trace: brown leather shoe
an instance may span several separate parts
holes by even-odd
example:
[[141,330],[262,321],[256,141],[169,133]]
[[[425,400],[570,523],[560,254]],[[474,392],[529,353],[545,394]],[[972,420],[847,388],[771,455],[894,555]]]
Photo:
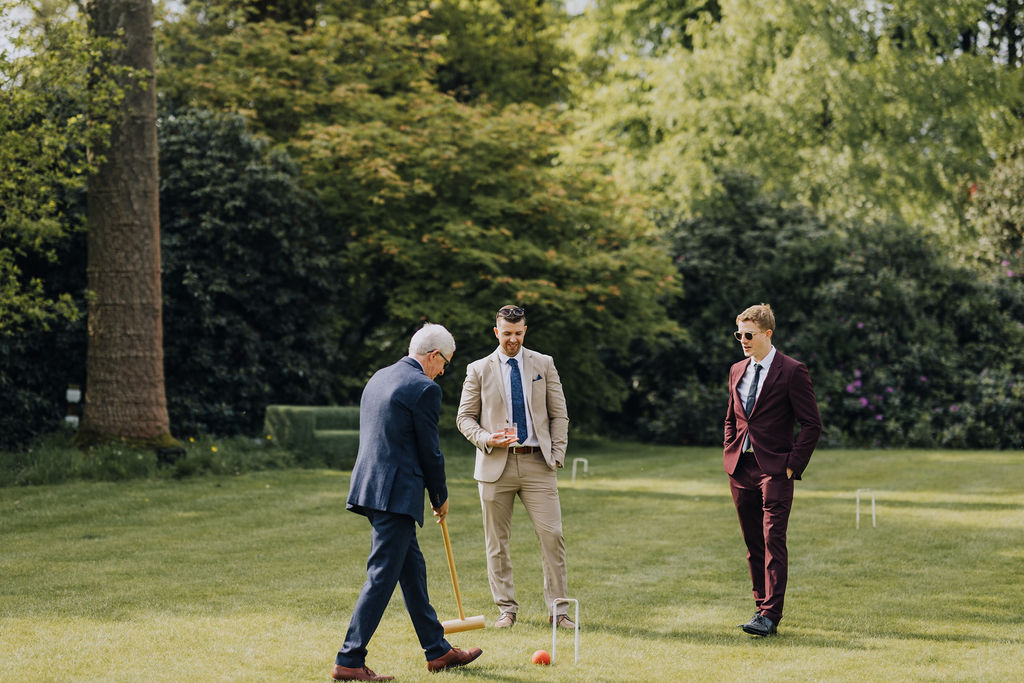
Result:
[[[576,628],[576,624],[570,620],[568,616],[564,614],[557,616],[557,623],[559,628],[568,629],[572,630]],[[549,624],[551,624],[553,620],[549,615]]]
[[380,675],[376,674],[366,666],[355,668],[346,667],[339,665],[335,665],[331,675],[334,680],[349,681],[389,681],[394,679],[394,676]]
[[426,664],[428,671],[435,672],[450,668],[463,666],[473,661],[482,654],[481,648],[471,648],[464,650],[453,646],[452,649],[442,657],[428,661]]
[[495,623],[495,628],[511,628],[516,622],[517,616],[516,612],[506,611],[501,613],[501,614]]

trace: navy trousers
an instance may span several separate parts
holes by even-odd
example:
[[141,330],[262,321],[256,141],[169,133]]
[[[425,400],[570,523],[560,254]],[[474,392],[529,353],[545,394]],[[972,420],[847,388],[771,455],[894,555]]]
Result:
[[410,516],[370,510],[366,512],[372,527],[371,547],[367,563],[367,579],[356,602],[345,641],[336,658],[336,665],[355,668],[365,666],[368,643],[377,628],[397,584],[401,586],[404,601],[420,643],[428,661],[444,656],[452,647],[444,638],[444,630],[429,602],[426,579],[426,566],[416,538],[416,522]]

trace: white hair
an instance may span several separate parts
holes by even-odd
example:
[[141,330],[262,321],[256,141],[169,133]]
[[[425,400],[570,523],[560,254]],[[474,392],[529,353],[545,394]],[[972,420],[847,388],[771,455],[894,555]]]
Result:
[[456,347],[455,340],[449,331],[443,325],[427,323],[414,334],[409,345],[409,355],[424,355],[432,351],[437,350],[450,359]]

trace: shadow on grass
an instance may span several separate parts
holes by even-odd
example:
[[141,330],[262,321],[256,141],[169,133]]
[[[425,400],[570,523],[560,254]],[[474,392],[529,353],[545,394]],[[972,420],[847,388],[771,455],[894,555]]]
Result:
[[[783,623],[778,634],[767,637],[749,636],[734,626],[731,632],[726,625],[720,631],[711,632],[704,630],[681,630],[659,631],[627,626],[603,625],[588,625],[587,631],[620,637],[629,640],[667,641],[703,645],[734,647],[789,647],[833,649],[838,648],[853,651],[865,651],[876,647],[865,641],[887,639],[969,644],[1018,643],[1024,642],[1021,638],[1003,638],[971,634],[910,632],[893,629],[878,630],[832,631],[827,630],[808,632],[804,626],[788,631]],[[581,640],[585,632],[581,627]]]

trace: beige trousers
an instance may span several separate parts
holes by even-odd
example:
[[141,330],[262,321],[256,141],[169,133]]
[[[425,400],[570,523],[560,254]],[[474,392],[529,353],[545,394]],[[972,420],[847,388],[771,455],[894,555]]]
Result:
[[[567,597],[567,569],[556,473],[548,467],[541,454],[518,455],[509,453],[504,471],[497,481],[490,483],[478,482],[482,508],[489,583],[494,601],[501,611],[518,612],[519,605],[515,598],[512,567],[509,548],[513,508],[516,495],[520,496],[541,545],[545,603],[548,615],[554,599]],[[568,603],[559,603],[558,614],[567,614]]]

